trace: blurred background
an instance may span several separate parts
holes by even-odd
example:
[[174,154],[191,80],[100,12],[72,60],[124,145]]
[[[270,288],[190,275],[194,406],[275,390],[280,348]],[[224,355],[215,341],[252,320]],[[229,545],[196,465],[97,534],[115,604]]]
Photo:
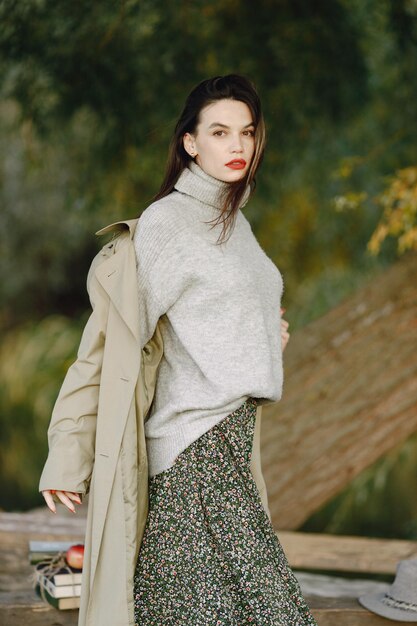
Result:
[[[37,486],[47,451],[46,432],[53,404],[68,366],[73,362],[89,307],[85,284],[88,266],[102,242],[93,233],[108,222],[135,217],[150,203],[162,180],[170,137],[188,92],[203,79],[232,72],[244,74],[255,82],[263,103],[269,141],[254,197],[244,210],[261,245],[283,273],[285,287],[284,301],[292,333],[322,315],[402,256],[417,254],[417,0],[192,0],[88,1],[0,0],[0,239],[1,279],[0,348],[0,467],[2,483],[0,509],[22,511],[43,504]],[[417,538],[417,439],[413,436],[370,467],[304,525],[305,530],[404,538]]]

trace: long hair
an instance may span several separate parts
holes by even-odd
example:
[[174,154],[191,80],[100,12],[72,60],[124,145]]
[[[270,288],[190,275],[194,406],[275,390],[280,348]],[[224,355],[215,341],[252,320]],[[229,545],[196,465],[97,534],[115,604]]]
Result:
[[199,123],[200,112],[208,105],[218,100],[231,99],[243,102],[249,107],[255,127],[255,148],[251,163],[245,176],[240,180],[228,183],[222,198],[222,204],[219,216],[214,221],[212,228],[219,223],[223,224],[222,229],[218,243],[222,243],[226,235],[232,230],[235,218],[247,186],[250,185],[250,196],[255,189],[256,185],[255,175],[263,159],[266,141],[265,128],[260,99],[254,85],[249,79],[237,74],[231,74],[223,76],[217,76],[200,82],[191,92],[187,98],[184,108],[177,122],[170,144],[165,176],[158,192],[153,199],[155,201],[164,197],[173,191],[175,184],[183,170],[192,159],[183,146],[183,135],[188,132],[194,134]]

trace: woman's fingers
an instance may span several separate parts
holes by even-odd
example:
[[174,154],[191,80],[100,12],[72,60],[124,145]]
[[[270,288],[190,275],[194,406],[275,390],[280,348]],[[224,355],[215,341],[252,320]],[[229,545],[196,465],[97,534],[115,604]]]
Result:
[[285,320],[281,319],[281,332],[287,332],[289,325],[289,323]]
[[52,493],[70,510],[74,513],[76,512],[73,502],[74,501],[79,504],[81,504],[81,499],[78,493],[74,492],[54,490],[46,490],[42,492],[42,493],[48,507],[52,512],[56,513],[56,508]]
[[75,508],[71,500],[66,494],[68,492],[61,491],[57,491],[56,494],[60,501],[70,510],[74,513],[75,513]]
[[51,511],[51,512],[56,513],[56,509],[55,505],[51,491],[47,490],[43,491],[42,490],[42,494],[48,507]]
[[71,492],[65,491],[64,493],[72,500],[76,502],[77,504],[81,504],[82,502],[79,494],[75,492]]
[[291,335],[288,332],[289,323],[285,320],[281,319],[281,330],[282,350],[284,351]]

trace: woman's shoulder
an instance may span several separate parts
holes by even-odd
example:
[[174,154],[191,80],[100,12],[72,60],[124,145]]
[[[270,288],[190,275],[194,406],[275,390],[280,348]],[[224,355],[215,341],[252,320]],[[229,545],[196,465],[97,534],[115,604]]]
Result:
[[170,239],[176,236],[187,229],[189,223],[184,212],[182,194],[174,190],[168,195],[153,202],[148,206],[144,210],[139,217],[135,231],[134,240],[136,245],[145,244],[149,238],[155,243],[162,245]]
[[174,189],[172,192],[148,205],[142,212],[139,218],[139,222],[140,224],[156,222],[160,223],[170,219],[180,220],[183,212],[183,194]]

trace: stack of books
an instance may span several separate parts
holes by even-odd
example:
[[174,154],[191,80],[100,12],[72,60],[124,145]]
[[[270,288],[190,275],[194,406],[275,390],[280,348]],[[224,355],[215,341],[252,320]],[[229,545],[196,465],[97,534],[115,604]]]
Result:
[[71,568],[65,561],[64,556],[66,551],[75,542],[57,542],[29,541],[29,561],[34,567],[34,587],[37,594],[56,608],[61,609],[75,609],[80,607],[80,599],[82,576],[82,570]]

